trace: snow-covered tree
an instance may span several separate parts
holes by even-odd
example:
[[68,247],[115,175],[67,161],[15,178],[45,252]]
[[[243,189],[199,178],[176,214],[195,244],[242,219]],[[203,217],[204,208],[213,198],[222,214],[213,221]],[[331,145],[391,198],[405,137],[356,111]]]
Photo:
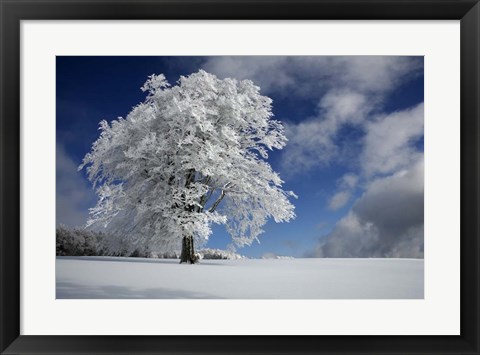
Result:
[[294,208],[287,197],[295,195],[282,189],[282,180],[266,161],[269,150],[283,148],[287,142],[282,124],[272,118],[271,99],[260,94],[260,89],[249,80],[239,81],[229,78],[222,80],[202,70],[187,77],[181,77],[175,86],[170,86],[163,75],[151,75],[142,88],[147,94],[146,100],[133,108],[126,118],[119,118],[110,123],[100,121],[101,134],[79,168],[86,166],[88,177],[95,187],[99,198],[97,205],[91,209],[87,226],[101,225],[117,237],[108,241],[110,249],[124,247],[126,241],[132,250],[148,246],[149,250],[163,251],[176,250],[182,244],[181,262],[195,263],[193,243],[204,244],[209,238],[212,223],[225,224],[236,246],[250,245],[263,232],[262,227],[270,217],[277,222],[288,221],[295,217]]

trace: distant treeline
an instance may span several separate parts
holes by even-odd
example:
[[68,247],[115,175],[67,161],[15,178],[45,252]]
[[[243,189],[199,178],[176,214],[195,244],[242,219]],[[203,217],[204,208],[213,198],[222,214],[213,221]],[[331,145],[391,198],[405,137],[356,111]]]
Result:
[[100,232],[95,232],[82,229],[68,229],[62,226],[56,228],[56,256],[84,256],[107,255],[98,247],[101,241],[105,236],[105,234]]
[[[167,252],[155,252],[147,250],[135,250],[131,253],[126,250],[114,253],[109,252],[105,247],[103,242],[107,237],[106,233],[77,228],[69,229],[63,226],[59,226],[56,230],[56,256],[112,256],[133,257],[156,258],[162,258],[177,259],[181,256],[179,251]],[[229,260],[244,259],[245,257],[234,252],[216,249],[209,249],[205,248],[198,251],[198,256],[202,259],[218,259]]]

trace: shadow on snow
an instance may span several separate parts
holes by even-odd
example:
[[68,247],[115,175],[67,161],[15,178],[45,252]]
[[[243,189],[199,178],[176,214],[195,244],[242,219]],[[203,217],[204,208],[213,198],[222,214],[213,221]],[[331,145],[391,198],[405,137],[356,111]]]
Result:
[[56,293],[56,299],[220,299],[221,297],[205,293],[161,288],[154,288],[140,289],[121,286],[110,286],[108,285],[95,287],[85,286],[78,284],[67,282],[57,282]]

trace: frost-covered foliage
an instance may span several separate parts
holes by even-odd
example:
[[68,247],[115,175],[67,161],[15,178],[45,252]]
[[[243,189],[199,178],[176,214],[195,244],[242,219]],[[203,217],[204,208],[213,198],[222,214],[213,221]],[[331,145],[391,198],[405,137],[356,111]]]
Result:
[[262,259],[274,259],[285,260],[294,259],[294,257],[290,256],[286,256],[278,255],[274,253],[266,253],[262,255]]
[[152,252],[150,255],[151,258],[168,259],[179,259],[181,254],[180,251],[173,250],[171,251],[158,253]]
[[200,258],[201,259],[208,259],[227,260],[231,260],[246,259],[246,257],[232,251],[216,249],[205,248],[198,251]]
[[99,247],[100,244],[105,235],[102,232],[98,233],[82,229],[76,229],[70,230],[63,226],[59,226],[56,230],[56,256],[87,256],[102,255],[102,251]]
[[[204,248],[197,251],[196,254],[199,260],[205,259],[206,260],[210,259],[221,260],[233,260],[246,259],[248,258],[232,251],[217,249]],[[165,259],[180,259],[180,251],[168,251],[170,252],[156,253],[151,253],[148,257],[154,258]]]
[[[56,228],[56,256],[112,256],[145,257],[143,258],[157,257],[146,247],[130,250],[123,242],[117,250],[112,251],[106,247],[109,243],[109,239],[115,239],[115,237],[102,232],[84,229],[69,229],[63,225]],[[179,258],[176,253],[169,253],[167,257]]]
[[163,74],[150,76],[142,89],[147,95],[146,100],[133,108],[126,118],[120,118],[109,123],[100,121],[101,136],[94,142],[90,153],[86,155],[80,168],[87,167],[88,177],[96,187],[99,198],[97,205],[92,209],[88,226],[104,226],[115,238],[108,238],[108,248],[115,251],[126,244],[132,250],[148,246],[150,250],[166,252],[178,249],[183,236],[194,236],[196,246],[202,246],[210,236],[212,223],[225,224],[236,246],[250,245],[263,232],[262,226],[272,217],[277,223],[294,219],[294,207],[287,198],[294,193],[282,190],[282,180],[266,161],[269,150],[283,148],[287,142],[282,124],[272,118],[271,99],[259,93],[260,88],[248,80],[220,79],[202,70],[187,77],[181,77],[176,86],[170,87]]
[[[115,236],[110,236],[102,232],[93,231],[84,229],[69,229],[63,225],[56,228],[56,256],[110,256],[133,257],[148,258],[171,259],[179,259],[180,255],[180,250],[175,250],[159,253],[151,252],[148,247],[128,251],[128,248],[124,245],[114,252],[105,249],[105,241],[110,238],[115,239]],[[246,259],[246,257],[232,251],[217,249],[204,248],[199,250],[196,255],[201,259],[231,260]]]

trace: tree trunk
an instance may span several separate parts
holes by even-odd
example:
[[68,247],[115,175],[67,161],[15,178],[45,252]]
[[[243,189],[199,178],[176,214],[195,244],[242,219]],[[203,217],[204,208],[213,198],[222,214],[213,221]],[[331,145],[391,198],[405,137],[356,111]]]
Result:
[[197,262],[198,260],[194,252],[194,244],[193,237],[191,236],[184,236],[182,240],[182,247],[180,259],[180,263],[184,263],[193,264]]

